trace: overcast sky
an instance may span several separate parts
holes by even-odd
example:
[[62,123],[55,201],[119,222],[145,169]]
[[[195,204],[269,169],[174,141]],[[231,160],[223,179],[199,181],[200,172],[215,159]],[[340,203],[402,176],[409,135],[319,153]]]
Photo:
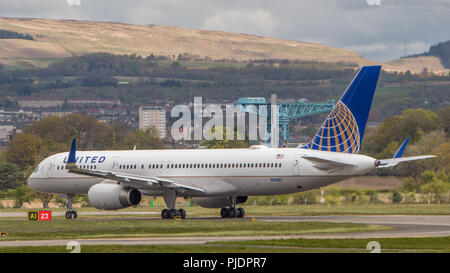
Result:
[[397,58],[404,55],[405,40],[407,42],[407,54],[420,53],[428,50],[429,46],[440,41],[450,40],[450,0],[270,0],[116,0],[0,0],[0,16],[13,17],[26,17],[60,19],[77,19],[103,21],[113,21],[143,25],[152,24],[245,33],[301,41],[310,41],[352,50],[367,58],[378,61],[385,61]]

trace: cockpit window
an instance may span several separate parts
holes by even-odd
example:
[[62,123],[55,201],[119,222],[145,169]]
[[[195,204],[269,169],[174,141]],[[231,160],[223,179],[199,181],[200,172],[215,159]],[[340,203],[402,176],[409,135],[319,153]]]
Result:
[[33,172],[34,173],[35,173],[39,170],[39,166],[37,166]]

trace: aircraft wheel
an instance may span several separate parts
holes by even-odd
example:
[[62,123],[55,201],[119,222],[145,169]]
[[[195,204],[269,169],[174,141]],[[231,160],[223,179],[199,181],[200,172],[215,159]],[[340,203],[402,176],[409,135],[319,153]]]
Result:
[[238,217],[241,218],[243,218],[245,215],[245,210],[244,209],[240,207],[240,208],[237,209],[238,213]]
[[228,217],[231,218],[235,218],[239,215],[237,215],[238,213],[236,209],[234,208],[230,209],[229,208],[229,212]]
[[222,208],[220,212],[221,217],[224,218],[228,218],[229,214],[229,209],[227,208]]
[[75,219],[77,218],[77,212],[73,210],[72,211],[72,218]]
[[66,211],[65,215],[66,219],[71,219],[72,217],[72,212],[70,211]]
[[161,218],[164,219],[169,219],[169,210],[167,209],[163,209],[161,213]]
[[176,209],[172,209],[170,210],[169,211],[169,219],[173,219],[177,216],[179,216],[178,213],[179,213]]
[[185,219],[186,217],[186,211],[183,209],[179,209],[178,212],[182,219]]

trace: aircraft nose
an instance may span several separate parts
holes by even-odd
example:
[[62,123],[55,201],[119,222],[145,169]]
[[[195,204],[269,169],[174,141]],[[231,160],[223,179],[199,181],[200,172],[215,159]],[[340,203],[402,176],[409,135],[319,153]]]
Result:
[[34,190],[35,190],[35,188],[36,184],[35,186],[36,180],[34,178],[34,174],[31,174],[29,178],[28,179],[28,187]]
[[38,168],[32,173],[31,174],[28,179],[28,187],[34,190],[36,190],[37,184],[36,186],[37,182],[36,177],[37,177],[36,173],[37,173],[36,171]]

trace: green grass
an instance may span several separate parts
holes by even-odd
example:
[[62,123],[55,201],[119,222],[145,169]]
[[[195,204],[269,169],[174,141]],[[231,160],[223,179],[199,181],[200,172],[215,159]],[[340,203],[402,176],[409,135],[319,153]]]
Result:
[[381,249],[387,251],[410,250],[423,251],[450,252],[450,237],[422,237],[418,238],[385,238],[363,239],[290,239],[268,240],[239,241],[229,242],[212,242],[208,244],[227,246],[256,247],[275,247],[308,248],[343,249],[366,249],[368,242],[373,241],[380,243]]
[[429,206],[425,204],[370,204],[364,205],[347,204],[339,206],[335,205],[293,205],[271,206],[247,206],[245,207],[247,215],[330,215],[409,215],[450,215],[450,204],[440,204],[442,205],[433,204]]
[[[351,252],[347,250],[332,250],[320,249],[316,251],[311,251],[310,249],[290,248],[269,248],[271,249],[256,247],[235,246],[219,245],[138,245],[88,245],[86,246],[81,246],[81,253],[266,253],[270,252],[273,253],[324,252]],[[65,246],[42,246],[36,247],[0,247],[0,253],[68,253],[72,250],[67,250]],[[361,252],[367,252],[364,248]]]
[[[246,216],[295,215],[301,216],[322,215],[390,215],[394,214],[399,215],[450,215],[450,204],[432,204],[429,206],[426,204],[364,204],[322,205],[295,205],[254,206],[244,204],[243,206],[246,212]],[[219,209],[208,209],[195,206],[188,208],[184,208],[188,213],[188,217],[219,216]],[[164,206],[162,201],[158,198],[156,203],[161,207],[150,208],[149,206],[136,207],[132,207],[120,210],[119,212],[131,211],[146,212],[155,212],[159,214],[161,210]],[[2,208],[0,212],[25,212],[32,209],[26,209]],[[90,207],[76,208],[77,212],[90,211],[101,211]],[[50,209],[53,211],[65,211],[65,209]],[[132,217],[138,217],[137,215]]]
[[[381,252],[450,252],[450,237],[439,237],[437,238],[427,237],[421,238],[388,238],[366,239],[297,239],[275,240],[242,241],[232,242],[215,242],[202,245],[91,245],[81,246],[81,253],[280,253],[297,252],[328,253],[326,252],[337,253],[360,252],[365,253],[369,252],[366,247],[369,241],[376,241],[380,243],[381,248]],[[0,253],[64,253],[71,252],[64,246],[41,246],[37,247],[0,247]]]
[[100,219],[80,218],[75,221],[66,220],[62,217],[56,217],[50,222],[38,222],[23,220],[0,220],[0,232],[7,232],[8,236],[1,240],[30,240],[55,239],[100,238],[143,237],[192,236],[251,236],[284,235],[328,233],[357,232],[380,230],[386,230],[391,228],[385,226],[348,223],[302,222],[271,222],[259,221],[253,222],[249,219],[236,219],[214,220],[203,219],[197,220],[170,220],[133,218],[117,219]]

